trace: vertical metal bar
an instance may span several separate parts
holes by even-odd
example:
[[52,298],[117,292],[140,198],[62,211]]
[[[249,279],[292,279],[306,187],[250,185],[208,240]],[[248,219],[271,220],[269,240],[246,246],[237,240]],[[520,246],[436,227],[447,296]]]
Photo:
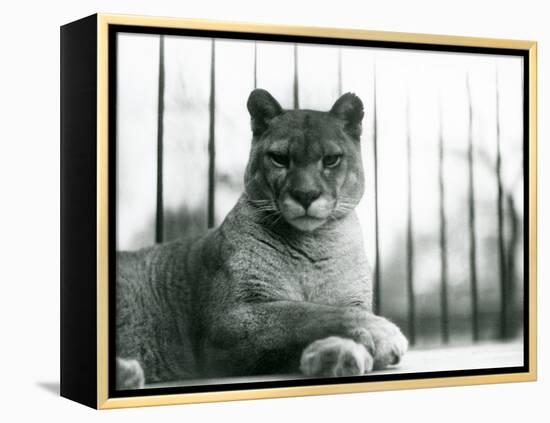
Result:
[[445,189],[444,172],[445,156],[443,132],[443,128],[442,107],[440,101],[438,105],[439,117],[438,164],[439,207],[440,233],[440,255],[441,271],[440,275],[441,281],[441,335],[443,343],[449,343],[449,323],[448,300],[448,268],[447,245],[447,239],[446,234],[447,228],[445,204]]
[[215,87],[215,39],[212,39],[211,44],[211,58],[210,81],[209,114],[209,137],[208,146],[209,158],[208,181],[208,195],[207,224],[209,228],[213,227],[215,222],[215,152]]
[[475,227],[475,198],[474,175],[473,127],[473,113],[470,80],[469,74],[467,74],[466,83],[467,87],[468,109],[468,206],[469,228],[469,242],[470,246],[469,253],[470,272],[471,294],[472,324],[472,334],[474,342],[479,340],[479,322],[478,299],[477,262],[477,249]]
[[163,242],[164,228],[163,185],[163,145],[164,123],[164,102],[165,80],[164,51],[164,36],[160,34],[159,43],[159,55],[158,78],[158,92],[157,115],[157,166],[156,209],[155,242],[159,243]]
[[298,66],[298,48],[297,44],[294,44],[294,69],[293,92],[293,105],[294,109],[299,109],[300,105],[299,104],[299,89]]
[[254,45],[254,55],[253,74],[253,84],[255,90],[257,87],[257,43],[255,40]]
[[504,235],[503,189],[502,178],[501,136],[500,119],[500,97],[499,88],[498,67],[495,66],[495,96],[496,118],[496,159],[495,174],[497,185],[497,211],[498,233],[499,272],[501,301],[500,308],[500,322],[499,335],[501,339],[505,339],[507,336],[508,294],[507,269]]
[[339,46],[338,51],[338,70],[337,68],[338,76],[338,96],[342,96],[343,92],[343,84],[342,63],[342,50]]
[[412,166],[411,143],[410,112],[409,98],[407,95],[406,106],[406,145],[407,167],[407,231],[406,242],[407,264],[407,289],[408,311],[408,335],[410,344],[414,345],[416,341],[416,329],[415,331],[416,310],[414,290],[414,254],[413,231],[412,208]]
[[373,100],[374,104],[373,113],[373,145],[374,167],[374,185],[375,229],[375,257],[374,280],[374,312],[378,314],[381,312],[381,286],[380,282],[381,278],[381,267],[379,241],[379,215],[378,192],[378,128],[377,105],[377,94],[376,71],[376,63],[373,64]]

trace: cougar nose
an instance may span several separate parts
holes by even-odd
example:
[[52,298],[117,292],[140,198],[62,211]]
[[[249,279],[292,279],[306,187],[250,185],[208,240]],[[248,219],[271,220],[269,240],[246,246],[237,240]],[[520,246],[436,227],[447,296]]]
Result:
[[320,197],[321,193],[319,190],[305,190],[295,189],[291,191],[291,196],[298,202],[302,205],[306,211],[313,201]]

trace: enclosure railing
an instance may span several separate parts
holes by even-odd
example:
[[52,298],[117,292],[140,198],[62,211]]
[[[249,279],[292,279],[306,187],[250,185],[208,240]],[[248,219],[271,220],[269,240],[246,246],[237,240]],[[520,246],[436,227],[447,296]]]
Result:
[[[502,177],[500,105],[498,74],[496,70],[495,102],[496,116],[496,136],[497,140],[495,158],[485,157],[476,153],[472,121],[474,117],[470,79],[469,75],[465,74],[468,108],[468,126],[467,137],[464,141],[467,147],[468,190],[467,201],[467,226],[463,229],[468,233],[469,250],[468,254],[471,307],[471,337],[474,342],[480,340],[480,314],[478,280],[478,261],[479,247],[476,236],[476,165],[483,165],[493,168],[494,182],[498,195],[496,208],[499,273],[500,305],[499,318],[495,324],[498,328],[498,338],[505,339],[512,337],[516,331],[512,319],[514,311],[515,283],[515,257],[518,239],[518,217],[514,210],[513,196],[505,192]],[[448,154],[443,130],[442,105],[438,103],[439,123],[437,156],[438,216],[439,255],[432,259],[440,261],[440,341],[447,344],[451,339],[450,325],[452,318],[449,312],[449,281],[448,264],[449,260],[447,211],[445,201],[446,193],[445,171]],[[425,329],[418,323],[415,283],[415,267],[417,263],[417,254],[413,240],[415,233],[412,205],[413,195],[413,185],[410,116],[410,103],[407,97],[406,114],[406,228],[404,248],[406,252],[406,297],[407,309],[405,330],[412,345],[416,344],[417,334]],[[374,277],[374,311],[384,314],[382,299],[385,292],[381,282],[383,273],[380,248],[379,191],[383,182],[379,170],[379,145],[380,141],[377,98],[378,94],[376,63],[373,72],[373,116],[372,145],[374,181]],[[164,207],[163,198],[164,137],[165,79],[165,39],[161,34],[159,42],[158,88],[156,214],[155,237],[156,243],[165,241]],[[216,157],[216,40],[212,39],[211,43],[208,115],[208,172],[206,216],[207,227],[215,225]],[[300,108],[299,45],[293,45],[293,80],[292,95],[294,108]],[[342,51],[338,49],[337,84],[339,94],[343,92],[342,73]],[[258,48],[254,44],[253,87],[258,86]],[[505,236],[506,229],[512,234],[507,246]],[[511,217],[507,229],[506,207]]]

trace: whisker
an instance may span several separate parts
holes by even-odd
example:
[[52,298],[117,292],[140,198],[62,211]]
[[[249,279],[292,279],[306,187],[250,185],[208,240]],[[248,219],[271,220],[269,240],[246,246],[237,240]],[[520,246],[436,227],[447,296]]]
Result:
[[253,200],[249,199],[248,201],[250,204],[257,205],[264,205],[273,203],[270,201],[272,200]]
[[278,211],[276,211],[265,215],[260,221],[262,223],[264,223],[268,221],[279,214]]
[[355,206],[357,204],[353,202],[339,201],[338,201],[338,204],[343,205]]
[[282,218],[282,213],[278,213],[278,214],[277,218],[271,223],[274,225]]
[[262,206],[256,207],[256,210],[261,212],[268,211],[273,211],[278,210],[272,205],[264,205],[266,206]]

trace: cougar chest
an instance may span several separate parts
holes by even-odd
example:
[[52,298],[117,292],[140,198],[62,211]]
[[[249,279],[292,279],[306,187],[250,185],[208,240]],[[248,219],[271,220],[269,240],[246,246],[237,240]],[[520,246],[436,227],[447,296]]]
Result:
[[346,303],[350,298],[356,296],[352,293],[357,292],[359,282],[352,277],[349,270],[344,269],[343,263],[337,258],[329,258],[319,262],[307,263],[303,263],[296,273],[300,293],[304,301],[321,304],[334,305]]

